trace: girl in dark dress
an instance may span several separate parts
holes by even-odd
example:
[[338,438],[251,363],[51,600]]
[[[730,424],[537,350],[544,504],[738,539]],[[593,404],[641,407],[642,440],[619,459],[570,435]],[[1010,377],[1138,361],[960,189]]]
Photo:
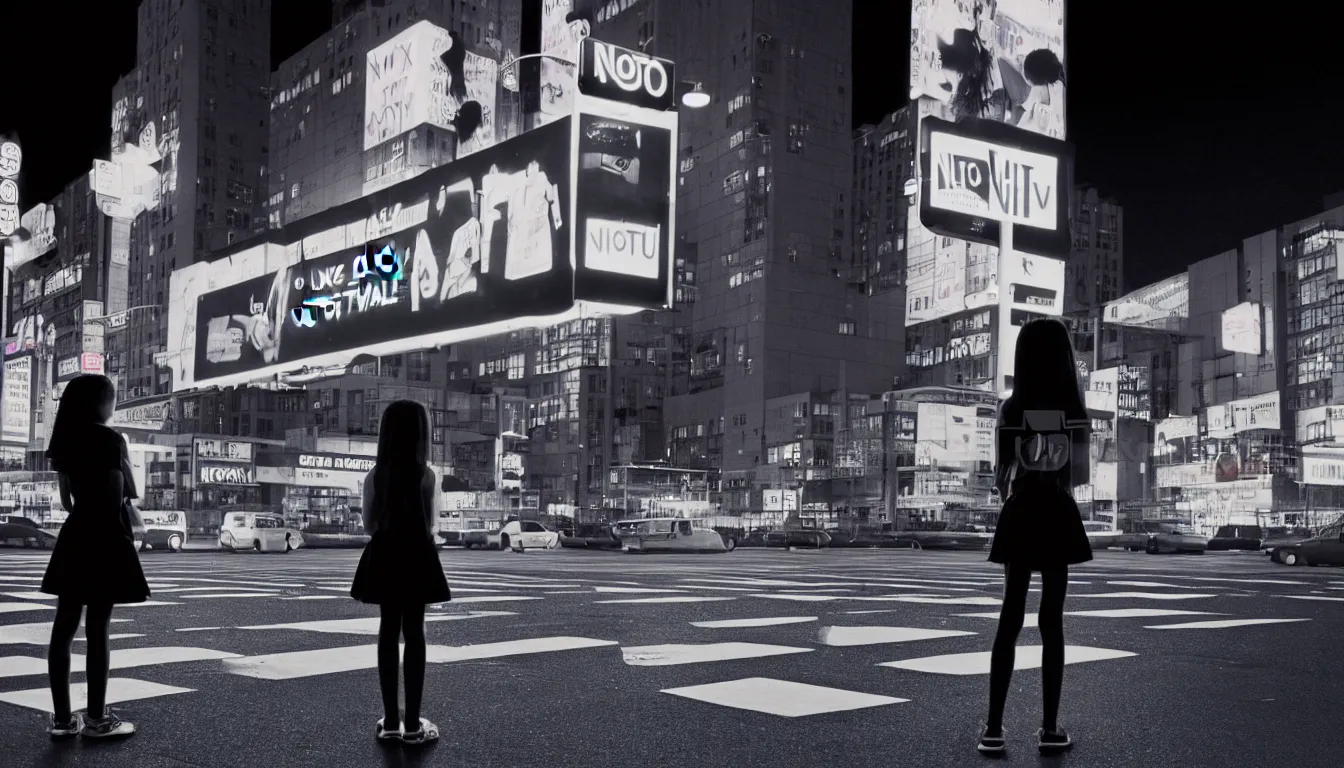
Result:
[[1024,622],[1026,602],[1032,571],[1040,571],[1043,585],[1038,624],[1043,642],[1043,682],[1044,716],[1037,744],[1042,751],[1068,749],[1073,742],[1057,722],[1064,662],[1063,613],[1069,566],[1092,560],[1091,548],[1071,489],[1088,483],[1090,421],[1085,407],[1067,328],[1055,319],[1037,319],[1024,326],[1017,341],[1012,395],[1001,406],[997,430],[996,486],[1004,502],[988,559],[1005,566],[1005,591],[991,659],[989,716],[978,746],[981,752],[998,753],[1005,750],[1002,722],[1015,659],[1015,645]]
[[[433,539],[438,491],[436,474],[426,465],[430,434],[427,412],[419,403],[403,400],[391,403],[382,415],[376,464],[364,481],[363,523],[372,536],[362,555],[351,587],[352,598],[381,607],[381,619],[378,640],[378,669],[385,716],[377,722],[375,734],[380,741],[399,740],[407,744],[424,744],[440,737],[437,726],[420,716],[426,663],[425,606],[452,599]],[[404,722],[398,708],[398,666],[401,637],[405,643],[405,666],[406,708]]]
[[[53,705],[49,733],[57,739],[77,735],[94,738],[129,736],[136,731],[131,723],[123,722],[105,707],[110,662],[109,633],[112,605],[145,602],[150,593],[134,544],[125,505],[136,496],[125,439],[105,425],[112,413],[116,390],[110,381],[101,375],[83,375],[71,380],[61,395],[46,454],[58,476],[62,502],[69,514],[60,532],[41,585],[41,591],[59,597],[47,658]],[[70,688],[71,646],[84,611],[87,646],[87,707],[82,718],[72,711]]]

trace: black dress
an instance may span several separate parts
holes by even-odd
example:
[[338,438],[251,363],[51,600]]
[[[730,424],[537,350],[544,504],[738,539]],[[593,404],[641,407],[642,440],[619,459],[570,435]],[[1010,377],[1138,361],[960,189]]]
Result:
[[[390,489],[385,499],[375,492],[365,495],[371,497],[372,514],[376,527],[361,557],[352,583],[351,597],[364,603],[384,605],[426,605],[450,601],[451,594],[430,529],[434,495],[438,492],[432,470],[426,468],[420,484],[401,483],[401,488]],[[365,481],[367,487],[374,483],[375,468]]]
[[[1087,562],[1093,557],[1079,509],[1072,495],[1072,486],[1088,483],[1088,421],[1060,421],[1059,429],[1022,427],[1015,424],[1006,424],[1001,410],[996,439],[998,444],[996,473],[1000,492],[1005,498],[988,559],[995,563],[1044,570]],[[1041,455],[1042,451],[1022,448],[1044,446],[1047,453],[1052,445],[1061,457],[1055,462],[1034,460],[1030,454]]]
[[[67,476],[74,505],[60,532],[39,590],[82,605],[141,603],[148,599],[150,592],[133,540],[133,534],[126,526],[122,513],[123,500],[138,497],[129,472],[130,464],[126,444],[121,435],[102,425],[95,425],[80,442],[83,451],[75,466],[57,468]],[[112,498],[104,487],[106,472],[122,471],[123,481],[122,494]]]

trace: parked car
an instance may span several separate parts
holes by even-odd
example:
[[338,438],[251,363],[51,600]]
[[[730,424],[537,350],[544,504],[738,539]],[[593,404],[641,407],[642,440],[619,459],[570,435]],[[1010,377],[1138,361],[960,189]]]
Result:
[[279,516],[264,513],[242,512],[224,513],[219,536],[220,548],[231,553],[251,549],[257,552],[290,552],[304,546],[303,536],[299,530],[290,526]]
[[0,548],[19,547],[25,548],[50,549],[54,546],[57,537],[24,518],[11,518],[9,522],[0,524]]
[[1344,566],[1344,524],[1338,523],[1324,528],[1319,535],[1300,542],[1279,547],[1275,553],[1275,560],[1289,566],[1308,565],[1318,566],[1325,565]]
[[736,543],[737,546],[746,547],[788,548],[792,547],[809,548],[822,548],[831,546],[832,538],[827,532],[815,529],[791,529],[787,530],[755,530]]
[[1257,551],[1261,549],[1264,536],[1262,529],[1257,525],[1225,525],[1220,527],[1208,543],[1208,549],[1215,551]]
[[623,549],[628,552],[730,552],[736,548],[736,540],[731,536],[710,528],[700,526],[690,519],[678,518],[645,518],[618,522],[615,527],[615,535],[620,539]]
[[1150,535],[1146,544],[1146,553],[1151,554],[1160,554],[1166,552],[1178,554],[1182,553],[1203,554],[1207,551],[1208,537],[1198,534],[1192,529],[1178,525],[1166,524],[1158,524],[1158,530]]
[[151,550],[181,552],[188,538],[185,513],[181,511],[149,511],[141,510],[140,514],[145,526],[138,548],[142,550]]
[[554,549],[559,547],[560,533],[550,530],[539,522],[514,520],[507,523],[499,530],[488,533],[485,538],[485,546],[490,549],[522,551],[526,549]]
[[1308,528],[1298,527],[1272,527],[1267,530],[1266,535],[1262,543],[1262,550],[1275,562],[1279,562],[1276,553],[1280,548],[1299,543],[1312,537]]

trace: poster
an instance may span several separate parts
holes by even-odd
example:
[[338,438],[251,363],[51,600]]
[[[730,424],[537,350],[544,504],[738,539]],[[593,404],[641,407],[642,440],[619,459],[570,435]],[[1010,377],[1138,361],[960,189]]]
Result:
[[465,84],[459,79],[453,79],[441,56],[453,49],[453,59],[464,61],[465,47],[455,34],[422,20],[367,53],[366,63],[363,149],[367,150],[427,123],[444,129],[453,127],[447,118],[452,111],[445,106],[451,90],[465,96]]
[[544,119],[552,120],[567,116],[573,112],[576,93],[576,67],[580,41],[591,33],[591,25],[577,14],[572,14],[573,0],[542,0],[540,48],[545,55],[540,62],[540,111]]
[[1005,260],[1006,274],[1003,279],[1006,298],[1011,308],[1045,315],[1062,316],[1065,275],[1065,261],[1020,253],[1013,253],[1011,257]]
[[979,461],[982,457],[982,440],[980,435],[977,408],[973,406],[961,406],[933,403],[918,403],[917,407],[915,452],[917,466],[959,465]]
[[1263,352],[1262,315],[1261,305],[1254,302],[1245,302],[1223,312],[1221,318],[1221,347],[1228,352],[1259,355]]
[[[499,75],[499,63],[493,59],[466,51],[460,74],[465,87],[460,90],[450,88],[446,103],[452,111],[447,117],[457,132],[456,158],[461,158],[494,145],[497,139],[497,86]],[[456,78],[459,74],[455,69],[451,77]]]
[[657,307],[665,304],[670,276],[670,249],[671,131],[665,128],[586,114],[579,116],[578,168],[576,186],[576,238],[579,272],[575,279],[578,298]]
[[1181,464],[1197,459],[1196,448],[1199,430],[1197,416],[1178,416],[1160,420],[1155,424],[1154,432],[1153,457],[1165,457],[1166,463]]
[[27,444],[31,438],[32,412],[32,357],[24,357],[4,362],[3,390],[4,400],[3,438],[4,442]]
[[910,101],[925,99],[938,103],[948,119],[988,118],[1060,140],[1066,137],[1066,86],[1064,26],[1064,0],[914,0],[912,7],[910,59]]
[[[262,245],[213,262],[195,264],[172,273],[169,326],[180,331],[169,343],[176,389],[200,386],[242,374],[253,380],[338,358],[344,360],[377,345],[431,346],[433,336],[526,317],[556,315],[573,306],[573,279],[569,256],[569,119],[530,132],[370,196],[299,221],[281,231],[287,246]],[[375,268],[379,264],[398,267],[385,273]]]
[[1170,278],[1139,289],[1105,305],[1104,321],[1109,324],[1175,331],[1181,330],[1189,315],[1189,272],[1183,272]]

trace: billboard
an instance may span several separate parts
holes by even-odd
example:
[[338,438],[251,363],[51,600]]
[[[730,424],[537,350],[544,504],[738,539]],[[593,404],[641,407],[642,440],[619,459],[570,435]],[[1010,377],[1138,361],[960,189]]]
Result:
[[1165,280],[1139,289],[1105,305],[1104,322],[1111,324],[1177,332],[1183,329],[1189,316],[1189,273],[1182,273]]
[[552,120],[569,115],[574,111],[576,69],[580,42],[592,32],[587,21],[576,17],[571,20],[574,0],[542,0],[540,49],[545,55],[540,62],[540,111],[544,119]]
[[1209,407],[1206,412],[1207,433],[1210,438],[1225,439],[1246,431],[1261,429],[1277,430],[1281,429],[1280,420],[1280,399],[1278,391]]
[[626,103],[638,107],[662,111],[677,108],[675,68],[672,61],[590,38],[582,41],[580,65],[577,86],[581,93],[605,100]]
[[910,102],[923,99],[936,103],[946,119],[989,118],[1058,139],[1066,138],[1064,3],[1058,0],[917,0],[912,3],[910,62]]
[[953,123],[930,116],[920,120],[920,192],[919,219],[923,226],[937,234],[994,245],[1000,244],[1002,227],[1010,225],[1013,249],[1042,255],[1067,257],[1071,248],[1069,213],[1073,173],[1073,151],[1069,144],[991,121],[976,119]]
[[450,90],[465,96],[465,84],[459,80],[453,83],[442,57],[452,49],[459,59],[465,54],[465,44],[454,34],[427,21],[420,21],[368,52],[366,59],[363,150],[368,150],[423,124],[452,129],[451,115],[457,111],[450,106]]
[[637,301],[656,304],[665,302],[671,281],[669,251],[672,226],[668,196],[671,186],[672,132],[666,128],[586,114],[579,116],[575,219],[577,260],[576,292],[593,301],[621,303],[635,297]]
[[982,459],[982,441],[978,431],[980,427],[977,408],[973,406],[961,406],[924,402],[916,405],[916,434],[915,443],[916,465],[925,467],[976,462]]
[[22,165],[23,154],[20,145],[15,141],[8,139],[0,139],[0,237],[9,237],[21,226],[21,216],[19,206],[19,195],[18,178]]
[[1259,355],[1263,352],[1262,315],[1261,305],[1254,302],[1245,302],[1223,312],[1221,318],[1221,347],[1228,352]]
[[4,411],[2,435],[5,442],[27,444],[31,437],[32,415],[32,357],[25,357],[4,362],[3,394]]
[[1117,413],[1117,395],[1119,388],[1119,368],[1108,368],[1092,372],[1088,377],[1088,386],[1084,393],[1085,399],[1085,405],[1088,409],[1107,412],[1113,414]]
[[1212,484],[1216,482],[1215,465],[1209,462],[1191,462],[1187,463],[1159,466],[1154,467],[1155,486],[1161,488],[1182,488],[1191,486]]
[[48,204],[38,204],[20,216],[20,225],[30,233],[28,239],[11,245],[4,265],[12,271],[56,248],[56,209]]
[[114,411],[108,426],[117,429],[137,429],[151,431],[159,431],[164,430],[166,426],[170,428],[175,420],[175,405],[171,400],[154,403],[121,408]]
[[1020,253],[1014,253],[1004,261],[1006,274],[1001,278],[1010,308],[1044,315],[1057,316],[1062,315],[1065,277],[1065,261]]
[[1166,457],[1170,464],[1182,464],[1194,459],[1199,430],[1197,416],[1178,416],[1158,420],[1154,428],[1154,439],[1152,455]]
[[1339,486],[1344,486],[1344,451],[1332,451],[1308,450],[1303,452],[1301,460],[1302,472],[1301,482],[1312,485]]

